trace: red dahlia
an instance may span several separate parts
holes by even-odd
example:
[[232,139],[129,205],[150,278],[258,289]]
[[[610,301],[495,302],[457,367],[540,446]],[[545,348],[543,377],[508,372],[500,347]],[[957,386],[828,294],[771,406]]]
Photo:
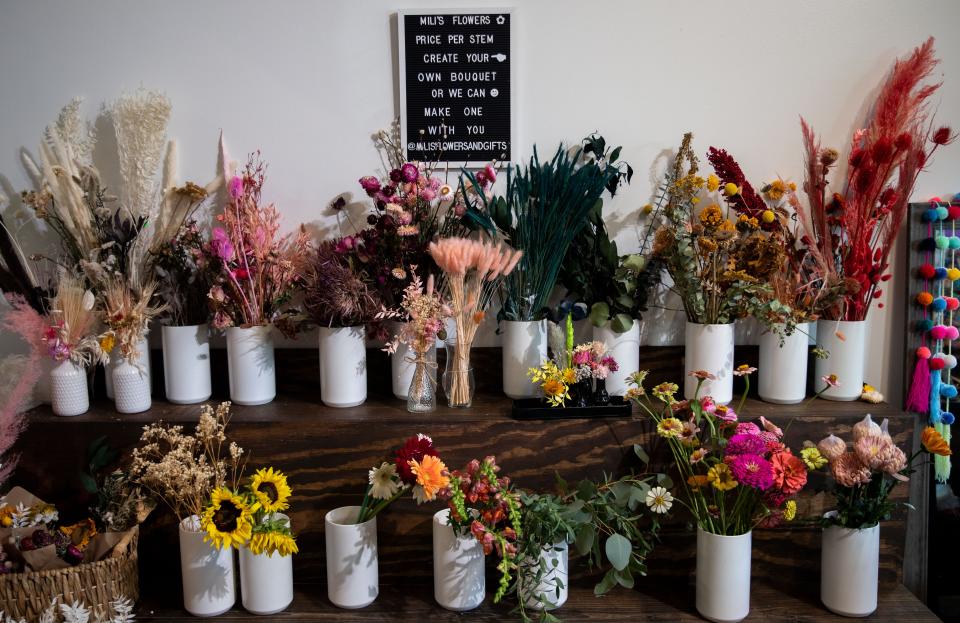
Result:
[[401,448],[396,451],[396,465],[397,471],[402,481],[408,485],[412,485],[416,483],[416,477],[413,473],[408,462],[413,461],[421,462],[424,456],[428,455],[437,457],[439,455],[433,447],[433,443],[431,438],[422,434],[418,434],[408,439]]

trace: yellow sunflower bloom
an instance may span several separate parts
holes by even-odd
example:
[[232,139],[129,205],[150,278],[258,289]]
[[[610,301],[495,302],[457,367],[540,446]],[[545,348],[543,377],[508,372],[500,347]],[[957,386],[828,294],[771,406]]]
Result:
[[274,552],[282,556],[300,553],[295,539],[292,535],[281,532],[273,531],[257,532],[253,534],[248,546],[251,552],[256,555],[265,554],[271,556]]
[[288,500],[292,494],[292,490],[288,485],[286,476],[281,472],[270,467],[257,470],[251,481],[250,488],[257,502],[251,510],[255,511],[261,509],[268,513],[280,512],[286,510],[289,506]]
[[205,534],[204,539],[219,549],[238,547],[244,544],[251,538],[252,530],[252,523],[251,510],[246,504],[243,497],[226,488],[217,488],[211,496],[211,503],[204,512],[201,521],[201,526]]

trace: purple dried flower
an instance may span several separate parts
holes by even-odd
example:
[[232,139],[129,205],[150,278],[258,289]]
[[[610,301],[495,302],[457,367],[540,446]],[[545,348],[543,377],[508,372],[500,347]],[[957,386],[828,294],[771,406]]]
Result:
[[411,183],[417,181],[419,174],[417,166],[411,163],[405,163],[401,168],[401,177],[404,182]]
[[380,192],[381,186],[380,182],[375,176],[365,176],[360,178],[359,183],[369,196],[374,197],[379,190]]

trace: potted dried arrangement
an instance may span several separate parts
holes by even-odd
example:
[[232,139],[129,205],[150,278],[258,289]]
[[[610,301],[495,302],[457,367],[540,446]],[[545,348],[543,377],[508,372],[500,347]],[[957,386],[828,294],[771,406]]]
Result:
[[[266,167],[257,152],[250,155],[243,171],[227,174],[227,200],[214,228],[207,249],[206,259],[214,272],[214,284],[207,294],[214,328],[226,331],[231,401],[243,405],[256,405],[271,402],[276,396],[276,376],[271,328],[275,327],[288,337],[296,333],[295,310],[286,307],[296,289],[303,283],[307,253],[307,235],[302,226],[296,233],[280,236],[280,215],[273,204],[264,204],[261,194],[265,180]],[[229,162],[225,149],[221,148],[223,162]]]
[[[680,299],[687,317],[685,332],[685,370],[711,370],[714,376],[703,387],[717,403],[726,404],[733,399],[734,320],[751,315],[769,293],[768,279],[779,267],[770,257],[777,252],[777,245],[761,232],[756,218],[743,214],[738,216],[728,203],[726,211],[720,206],[721,196],[730,197],[740,194],[743,189],[731,181],[721,188],[719,176],[712,174],[705,179],[699,175],[699,162],[693,150],[691,132],[684,136],[672,167],[667,173],[654,209],[654,220],[662,220],[653,240],[652,256],[663,263],[672,282],[669,287]],[[688,377],[685,381],[683,396],[691,400],[699,384],[696,379]]]
[[[713,375],[705,371],[694,371],[695,389],[692,400],[679,401],[674,397],[679,388],[674,383],[662,383],[650,389],[644,388],[645,370],[633,374],[629,396],[656,424],[658,434],[670,448],[679,477],[682,496],[679,501],[690,510],[697,525],[696,607],[700,614],[712,621],[740,621],[749,614],[752,529],[758,526],[770,526],[795,519],[796,510],[795,497],[807,482],[807,465],[784,444],[782,430],[764,418],[760,418],[761,426],[741,420],[733,408],[720,404],[701,390]],[[734,371],[749,376],[755,369],[741,366]]]
[[390,461],[385,461],[369,470],[367,487],[360,506],[345,506],[329,511],[325,516],[325,532],[328,597],[333,604],[342,608],[362,608],[371,604],[377,597],[379,589],[376,516],[409,491],[418,505],[435,500],[439,492],[450,485],[447,470],[429,436],[418,434],[406,440]]
[[551,160],[542,163],[535,148],[528,165],[508,168],[505,194],[497,197],[485,190],[497,177],[491,165],[475,175],[468,172],[461,184],[461,193],[468,205],[463,221],[467,225],[480,230],[496,242],[506,242],[523,253],[517,269],[503,279],[500,289],[501,307],[498,319],[503,320],[503,385],[505,394],[515,399],[535,397],[535,389],[523,379],[527,370],[540,364],[547,356],[546,318],[550,305],[550,299],[570,244],[588,223],[592,214],[601,214],[603,193],[613,196],[620,185],[629,182],[633,172],[628,164],[618,160],[621,148],[608,149],[602,137],[594,135],[587,138],[574,151],[559,147]]
[[225,436],[230,417],[230,402],[224,402],[214,407],[207,405],[201,406],[200,417],[193,434],[184,434],[183,427],[155,423],[145,427],[138,447],[133,450],[130,471],[131,479],[165,503],[179,519],[178,525],[184,608],[194,616],[216,616],[229,610],[235,603],[235,584],[233,546],[244,545],[251,537],[253,529],[252,512],[243,497],[236,490],[244,468],[243,450]]
[[485,316],[499,285],[516,267],[524,253],[502,244],[495,245],[466,238],[455,237],[441,239],[429,245],[430,255],[443,273],[438,289],[450,309],[452,320],[446,341],[446,368],[442,378],[449,407],[467,407],[471,405],[475,388],[474,381],[474,372],[470,362],[470,351],[477,331]]
[[831,612],[850,617],[867,617],[876,610],[879,566],[880,522],[889,519],[896,504],[888,499],[892,489],[914,471],[913,464],[924,452],[939,456],[950,456],[950,446],[933,427],[926,427],[921,436],[923,449],[909,457],[896,445],[888,431],[886,419],[878,426],[868,414],[863,420],[854,425],[852,447],[841,439],[831,434],[815,445],[809,442],[802,452],[804,460],[811,469],[828,469],[832,481],[829,488],[835,496],[836,509],[825,514],[822,520],[823,530],[821,573],[821,601]]
[[834,149],[821,147],[819,140],[805,120],[801,120],[806,161],[803,188],[808,200],[806,204],[797,203],[797,214],[821,256],[826,259],[829,279],[845,284],[844,295],[823,310],[818,325],[818,340],[829,356],[816,362],[816,378],[834,373],[844,381],[841,386],[829,388],[821,397],[833,400],[857,400],[861,394],[866,340],[865,324],[871,305],[883,295],[882,284],[889,279],[889,255],[906,214],[916,181],[937,149],[952,142],[955,136],[949,127],[934,127],[929,102],[941,85],[927,82],[938,63],[931,38],[907,57],[897,61],[870,109],[871,115],[852,138],[843,189],[830,189],[829,178],[841,155]]

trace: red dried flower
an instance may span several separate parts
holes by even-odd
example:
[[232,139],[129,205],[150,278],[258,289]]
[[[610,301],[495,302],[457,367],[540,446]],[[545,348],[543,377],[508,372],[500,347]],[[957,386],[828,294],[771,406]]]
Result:
[[912,138],[911,134],[907,132],[902,132],[904,133],[899,134],[895,140],[894,145],[898,150],[903,151],[909,150],[912,146]]
[[864,150],[859,148],[854,148],[851,153],[849,159],[849,166],[852,168],[856,168],[861,166],[865,161],[868,153]]
[[874,144],[871,149],[871,157],[874,162],[878,164],[882,164],[887,162],[892,158],[893,152],[893,145],[889,138],[885,137],[881,137]]
[[931,140],[938,145],[946,145],[950,143],[954,140],[955,136],[952,132],[951,128],[947,126],[942,126],[933,133]]

